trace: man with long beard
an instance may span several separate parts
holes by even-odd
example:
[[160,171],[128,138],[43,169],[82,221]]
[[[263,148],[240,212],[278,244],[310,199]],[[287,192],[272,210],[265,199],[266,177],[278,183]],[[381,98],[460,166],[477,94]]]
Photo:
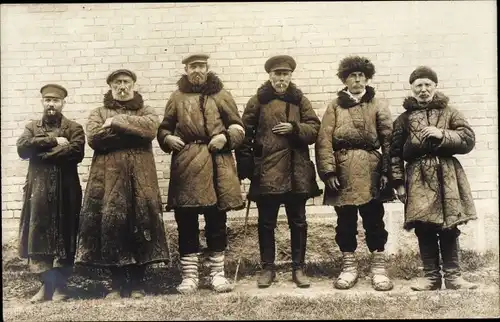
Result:
[[29,167],[24,188],[23,205],[19,229],[20,239],[19,251],[20,257],[29,259],[31,270],[41,275],[42,285],[37,293],[32,297],[31,302],[40,302],[46,300],[58,301],[67,299],[66,282],[71,272],[75,254],[75,247],[82,192],[77,170],[77,166],[82,160],[84,156],[85,134],[81,125],[66,118],[62,113],[67,93],[65,88],[56,84],[48,84],[41,88],[43,111],[43,119],[30,122],[17,142],[18,155],[23,159],[29,159]]
[[180,260],[182,267],[182,282],[176,288],[181,293],[189,293],[197,290],[199,282],[198,271],[199,262],[198,255],[200,251],[198,216],[203,212],[205,220],[205,235],[208,247],[210,268],[210,285],[215,292],[230,292],[233,287],[224,274],[224,254],[227,244],[226,223],[227,211],[241,209],[244,205],[234,160],[232,150],[240,145],[244,137],[244,131],[237,107],[230,93],[224,89],[221,80],[209,70],[207,54],[188,55],[183,61],[185,73],[177,83],[178,88],[170,97],[167,103],[163,120],[159,128],[157,136],[160,147],[167,153],[172,153],[167,206],[167,210],[174,210],[177,225]]

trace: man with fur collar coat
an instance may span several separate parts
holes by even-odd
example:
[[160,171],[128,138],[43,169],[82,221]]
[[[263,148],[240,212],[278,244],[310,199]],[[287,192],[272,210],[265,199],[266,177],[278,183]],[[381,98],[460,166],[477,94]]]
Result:
[[227,211],[245,208],[232,151],[242,143],[244,136],[244,128],[234,100],[229,92],[223,88],[223,83],[215,74],[209,71],[208,60],[209,56],[204,54],[196,54],[187,56],[182,62],[186,73],[177,82],[178,88],[170,97],[166,105],[164,117],[158,129],[157,138],[162,150],[172,155],[167,205],[167,210],[174,210],[178,231],[178,243],[182,273],[182,282],[176,288],[181,293],[189,293],[197,290],[199,282],[198,269],[200,249],[198,215],[203,212],[205,219],[205,236],[209,252],[210,282],[213,290],[217,292],[230,292],[233,287],[224,274],[224,254],[227,244],[226,225]]
[[403,105],[405,111],[395,120],[390,152],[393,184],[396,188],[398,197],[405,205],[405,219],[404,228],[408,230],[415,229],[423,265],[424,277],[418,280],[411,288],[416,291],[433,290],[442,288],[442,276],[440,270],[440,253],[442,259],[445,285],[447,289],[475,289],[478,284],[470,283],[461,277],[459,258],[459,247],[458,238],[460,231],[457,226],[477,218],[471,190],[464,170],[454,154],[468,154],[475,146],[475,134],[463,115],[454,107],[448,104],[449,100],[444,94],[436,90],[438,80],[437,75],[430,67],[421,66],[411,73],[409,80],[413,96],[405,98]]
[[320,121],[313,109],[310,102],[296,86],[291,82],[292,74],[296,66],[295,60],[288,55],[272,56],[265,64],[265,69],[269,74],[269,79],[248,102],[243,115],[243,120],[246,130],[245,142],[237,153],[239,179],[251,179],[249,199],[256,201],[258,210],[258,233],[262,270],[257,281],[258,287],[270,287],[275,277],[275,239],[274,230],[276,226],[278,213],[281,204],[285,204],[286,212],[291,233],[291,251],[294,282],[300,287],[309,287],[310,283],[303,271],[306,248],[307,232],[306,211],[305,206],[308,199],[322,194],[316,182],[316,172],[309,154],[309,146],[315,142],[320,125]]
[[[316,164],[320,178],[325,182],[324,204],[334,206],[337,214],[336,241],[343,255],[343,268],[334,285],[338,289],[349,289],[357,282],[358,272],[355,251],[357,247],[357,232],[358,210],[362,218],[368,248],[372,253],[372,286],[377,290],[384,291],[392,289],[393,285],[386,273],[384,250],[388,235],[384,227],[384,210],[383,201],[395,199],[392,190],[388,185],[390,136],[392,131],[392,120],[387,100],[375,97],[375,89],[367,85],[375,72],[375,66],[365,57],[349,56],[341,60],[337,75],[346,87],[338,93],[338,97],[331,102],[325,112],[316,144]],[[382,154],[378,151],[381,147]]]

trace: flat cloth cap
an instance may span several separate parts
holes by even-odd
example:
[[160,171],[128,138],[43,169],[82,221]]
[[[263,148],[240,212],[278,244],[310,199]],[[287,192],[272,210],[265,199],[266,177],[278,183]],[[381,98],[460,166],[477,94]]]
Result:
[[267,73],[269,73],[276,70],[288,70],[293,72],[294,71],[296,67],[296,63],[294,59],[290,56],[286,55],[278,55],[270,58],[266,61],[265,66],[264,66]]
[[42,93],[42,97],[53,97],[61,99],[63,99],[68,96],[66,95],[68,94],[66,89],[62,86],[57,84],[46,84],[48,85],[44,85],[40,90],[41,95]]
[[189,55],[182,60],[182,64],[201,63],[207,63],[209,56],[208,54],[199,53],[197,54],[193,54]]
[[137,78],[136,74],[133,72],[127,69],[118,69],[109,74],[106,80],[106,81],[108,85],[119,75],[127,75],[132,78],[135,83],[137,79]]

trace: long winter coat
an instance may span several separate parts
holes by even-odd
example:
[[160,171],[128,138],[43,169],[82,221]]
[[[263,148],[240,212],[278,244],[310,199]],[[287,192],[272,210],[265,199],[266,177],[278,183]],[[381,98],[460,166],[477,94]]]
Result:
[[[194,86],[190,83],[185,74],[178,82],[178,90],[172,93],[167,103],[163,120],[158,129],[157,138],[161,149],[167,153],[172,153],[167,205],[167,210],[186,208],[201,212],[210,207],[216,207],[222,211],[236,210],[244,208],[244,203],[232,151],[236,147],[240,145],[244,137],[244,132],[236,104],[229,92],[223,89],[223,84],[217,76],[210,72],[207,77],[206,83],[202,86]],[[228,141],[222,150],[212,154],[208,149],[208,143],[213,136],[224,133]],[[175,135],[181,138],[186,145],[179,151],[172,151],[165,142],[167,135]]]
[[[477,218],[470,187],[465,173],[460,163],[453,155],[470,153],[475,144],[475,135],[462,113],[448,104],[449,98],[438,91],[426,108],[420,107],[415,98],[409,97],[405,99],[403,106],[406,110],[395,120],[390,152],[391,156],[392,178],[395,187],[401,184],[406,185],[407,199],[405,206],[405,219],[404,228],[408,230],[413,229],[416,222],[423,222],[430,223],[442,228],[449,228]],[[434,126],[443,130],[444,138],[440,141],[434,138],[423,140],[421,132],[423,128],[429,126]]]
[[[87,125],[88,142],[94,152],[80,218],[77,255],[75,262],[97,266],[122,266],[132,264],[143,264],[167,260],[166,238],[162,216],[161,201],[152,146],[152,141],[155,137],[159,120],[153,108],[144,106],[142,96],[136,92],[133,100],[123,103],[113,100],[110,90],[104,97],[104,106],[94,109],[90,114]],[[109,117],[114,117],[110,128],[102,128],[103,123]]]
[[[394,200],[394,195],[389,185],[381,192],[380,187],[380,179],[381,175],[389,176],[390,165],[389,160],[390,138],[392,130],[392,120],[387,100],[375,97],[375,90],[368,85],[365,93],[358,103],[347,94],[345,89],[338,93],[338,98],[329,104],[323,117],[321,127],[316,144],[316,164],[320,178],[324,181],[334,174],[340,182],[340,188],[336,193],[326,187],[323,204],[337,206],[366,204],[373,199],[383,201]],[[381,148],[382,154],[377,150]]]
[[[29,159],[29,166],[24,189],[23,204],[19,229],[20,241],[19,253],[21,258],[27,258],[33,255],[51,255],[71,262],[74,258],[79,214],[81,205],[82,191],[77,170],[77,166],[82,160],[84,156],[85,134],[81,125],[62,116],[59,128],[54,131],[46,131],[43,120],[35,121],[28,123],[17,142],[17,148],[19,156],[24,159]],[[63,146],[58,145],[55,137],[64,137],[69,141],[69,145]]]
[[[260,196],[269,195],[279,195],[290,193],[301,195],[307,198],[318,196],[322,193],[316,182],[316,173],[314,165],[310,158],[309,145],[315,142],[320,126],[320,122],[309,101],[292,82],[283,96],[278,96],[268,80],[248,102],[242,118],[246,131],[245,141],[241,148],[237,150],[238,172],[241,179],[247,178],[251,180],[249,195],[249,200],[257,200]],[[293,133],[286,135],[277,135],[272,132],[272,128],[281,122],[287,122],[293,125]]]

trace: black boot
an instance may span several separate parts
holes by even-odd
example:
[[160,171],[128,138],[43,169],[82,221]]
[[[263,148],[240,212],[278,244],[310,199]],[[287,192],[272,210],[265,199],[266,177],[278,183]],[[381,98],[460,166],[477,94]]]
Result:
[[145,268],[143,265],[132,265],[128,268],[128,272],[129,280],[128,289],[130,292],[130,298],[142,298],[146,295],[143,286],[144,282]]
[[67,288],[67,281],[71,273],[72,269],[72,267],[58,267],[57,269],[56,267],[56,271],[55,290],[52,299],[54,301],[64,301],[70,298]]
[[298,287],[302,288],[306,288],[310,286],[310,282],[304,272],[305,256],[307,240],[307,224],[304,224],[304,226],[291,228],[291,241],[292,263],[292,278]]
[[261,260],[262,270],[259,275],[257,282],[259,288],[265,288],[271,285],[275,278],[275,236],[274,229],[264,227],[263,225],[259,225],[258,229],[259,241],[259,247]]
[[418,278],[417,282],[411,287],[412,290],[419,291],[437,290],[441,288],[442,284],[442,277],[440,271],[438,238],[436,233],[431,231],[430,231],[417,234],[420,254],[423,264],[424,278]]
[[121,267],[114,267],[112,268],[111,269],[111,291],[107,294],[105,298],[108,299],[117,299],[122,297],[121,291],[126,282],[126,275],[125,268]]
[[444,281],[447,289],[474,289],[478,287],[478,285],[465,280],[461,275],[459,256],[459,248],[458,237],[460,233],[458,229],[454,228],[455,229],[445,230],[441,231],[439,235],[441,254],[443,262]]

